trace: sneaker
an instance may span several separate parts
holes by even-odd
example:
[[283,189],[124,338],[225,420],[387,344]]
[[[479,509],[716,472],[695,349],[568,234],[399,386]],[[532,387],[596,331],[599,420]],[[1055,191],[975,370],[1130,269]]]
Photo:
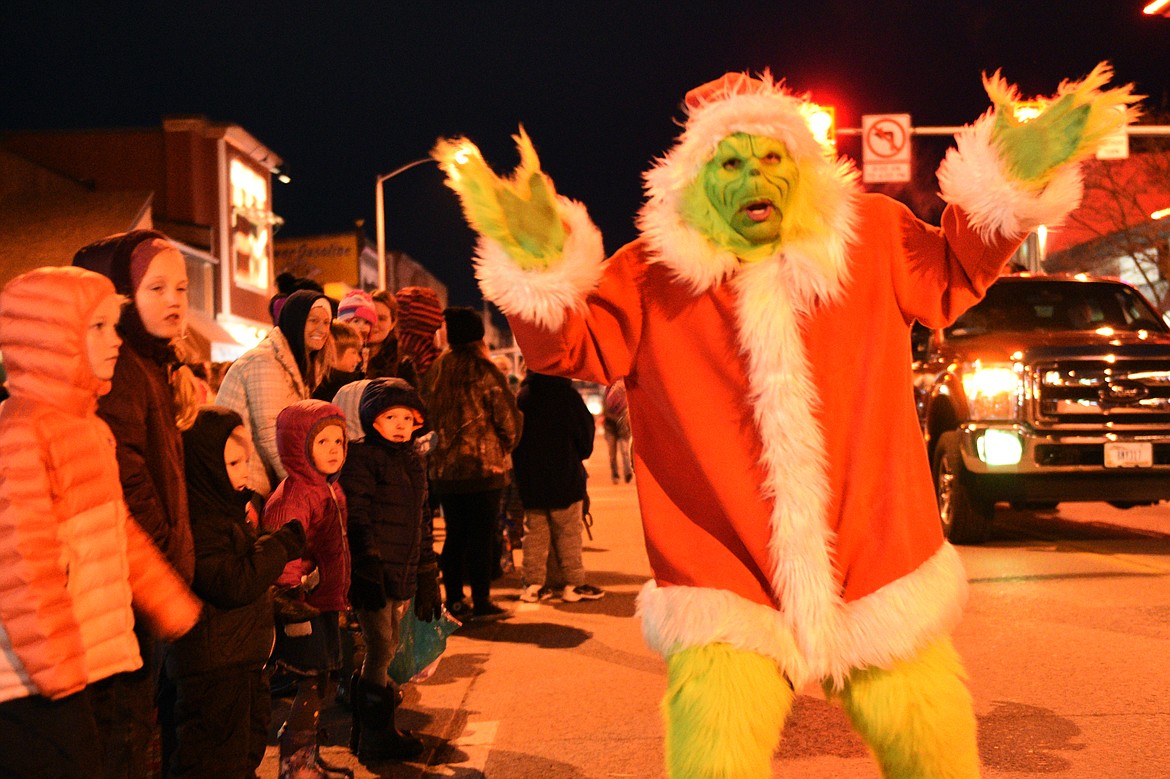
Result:
[[489,602],[481,604],[477,604],[472,608],[470,616],[474,621],[494,621],[508,616],[510,612],[497,606],[489,601]]
[[519,595],[520,600],[527,603],[534,603],[539,602],[542,589],[543,589],[541,585],[533,584],[524,588]]
[[564,602],[576,602],[582,600],[598,600],[605,596],[605,592],[599,588],[586,584],[575,586],[566,586],[563,591],[561,597]]
[[539,600],[542,601],[549,600],[557,594],[556,590],[553,587],[545,586],[540,589],[538,596]]

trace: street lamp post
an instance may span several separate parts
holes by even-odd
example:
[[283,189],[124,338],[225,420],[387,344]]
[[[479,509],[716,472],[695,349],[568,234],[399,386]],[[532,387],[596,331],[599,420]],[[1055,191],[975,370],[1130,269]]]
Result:
[[392,293],[396,291],[398,282],[397,275],[397,263],[392,263],[390,278],[390,286],[387,286],[387,269],[385,251],[385,224],[383,183],[409,169],[431,161],[431,157],[424,157],[405,164],[388,173],[377,176],[375,189],[376,211],[376,229],[379,289],[387,290]]

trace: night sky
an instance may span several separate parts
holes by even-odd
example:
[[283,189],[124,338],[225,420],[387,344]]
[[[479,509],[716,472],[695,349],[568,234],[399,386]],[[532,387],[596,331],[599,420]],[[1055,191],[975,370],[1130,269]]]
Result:
[[[196,114],[239,124],[286,160],[292,184],[274,183],[274,210],[286,219],[281,236],[345,231],[361,218],[374,238],[374,177],[426,154],[438,136],[467,134],[501,172],[517,163],[510,136],[523,121],[559,191],[587,204],[611,251],[634,237],[633,219],[641,200],[641,173],[676,137],[680,100],[688,89],[731,70],[770,70],[793,87],[837,108],[839,126],[857,127],[862,114],[909,112],[916,126],[963,124],[988,108],[979,73],[999,68],[1026,93],[1051,93],[1063,77],[1080,78],[1102,59],[1113,61],[1120,81],[1134,81],[1156,109],[1165,106],[1170,85],[1170,19],[1141,15],[1142,0],[988,2],[975,0],[820,0],[816,2],[635,2],[502,1],[258,2],[54,3],[8,2],[0,12],[0,129],[160,126],[163,115]],[[449,285],[453,304],[478,303],[470,262],[473,238],[437,168],[422,165],[386,183],[388,246],[409,252]],[[843,153],[861,154],[843,141]]]

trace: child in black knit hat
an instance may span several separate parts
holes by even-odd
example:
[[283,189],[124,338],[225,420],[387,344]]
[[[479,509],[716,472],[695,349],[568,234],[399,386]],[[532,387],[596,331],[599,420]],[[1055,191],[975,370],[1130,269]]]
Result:
[[168,776],[252,776],[264,757],[270,708],[269,688],[263,673],[274,641],[274,616],[270,589],[289,561],[302,555],[306,530],[296,519],[264,537],[248,522],[245,511],[252,493],[247,484],[251,443],[240,416],[229,409],[207,405],[200,410],[191,428],[183,433],[189,506],[196,556],[193,589],[206,603],[197,627],[172,645],[166,659],[167,671],[178,687],[175,708],[178,742]]
[[352,681],[353,725],[351,748],[363,759],[408,759],[422,752],[422,741],[394,726],[398,694],[387,672],[399,644],[399,626],[413,596],[415,617],[426,622],[439,618],[442,608],[427,491],[426,469],[414,446],[414,435],[423,427],[425,407],[418,393],[404,380],[396,378],[375,378],[363,391],[359,412],[365,439],[352,445],[340,479],[348,500],[349,541],[353,564],[349,599],[361,626],[366,645],[365,662]]

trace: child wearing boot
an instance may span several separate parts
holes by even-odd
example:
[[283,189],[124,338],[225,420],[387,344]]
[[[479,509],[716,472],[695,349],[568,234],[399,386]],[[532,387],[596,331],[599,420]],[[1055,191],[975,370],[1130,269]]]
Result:
[[339,613],[346,608],[350,577],[350,556],[348,548],[346,498],[337,478],[347,455],[346,421],[343,412],[331,403],[313,399],[297,401],[282,410],[276,418],[276,448],[287,475],[268,499],[261,520],[265,530],[274,531],[297,519],[306,527],[306,545],[302,557],[289,563],[276,584],[302,588],[304,602],[314,614],[306,620],[282,625],[277,634],[276,659],[280,665],[301,678],[288,720],[280,730],[280,778],[284,779],[351,774],[323,763],[317,749],[318,714],[329,674],[341,667]]
[[264,757],[271,703],[264,668],[271,653],[274,638],[273,605],[269,591],[290,560],[299,559],[305,544],[305,528],[295,518],[273,533],[261,537],[248,521],[246,508],[252,494],[247,485],[252,442],[239,414],[223,407],[207,406],[200,409],[191,428],[183,433],[188,504],[195,546],[194,592],[206,601],[203,615],[195,629],[173,644],[166,658],[168,676],[176,680],[177,696],[175,707],[178,741],[168,777],[221,777],[225,779],[251,779]]
[[10,281],[0,295],[0,347],[4,355],[9,397],[0,407],[0,681],[0,777],[99,777],[109,768],[91,698],[115,678],[144,666],[134,630],[136,611],[159,636],[172,641],[188,631],[199,618],[200,604],[146,533],[129,515],[120,486],[114,436],[96,412],[98,398],[109,391],[122,341],[116,329],[125,301],[106,277],[77,267],[37,268]]
[[350,544],[354,568],[349,598],[361,626],[366,645],[365,661],[353,680],[353,734],[351,746],[363,760],[408,759],[422,753],[423,743],[408,732],[398,730],[394,720],[399,695],[387,672],[399,642],[399,626],[413,596],[415,616],[424,621],[432,621],[440,615],[442,606],[433,541],[425,468],[412,440],[424,423],[425,408],[419,394],[403,379],[381,378],[373,380],[362,393],[359,411],[365,439],[352,447],[340,478],[349,500]]

